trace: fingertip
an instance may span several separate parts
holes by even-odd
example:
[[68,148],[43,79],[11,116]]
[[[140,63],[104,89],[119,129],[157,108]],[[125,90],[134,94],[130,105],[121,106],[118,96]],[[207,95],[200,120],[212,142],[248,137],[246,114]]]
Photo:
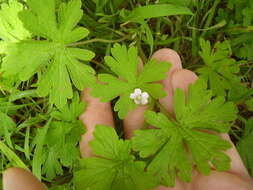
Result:
[[173,103],[172,105],[173,91],[171,81],[173,73],[177,71],[182,69],[182,65],[180,57],[177,52],[171,49],[167,48],[163,48],[155,52],[152,58],[158,61],[165,61],[170,63],[171,65],[170,69],[167,74],[167,76],[162,82],[164,89],[167,93],[167,96],[159,100],[161,104],[168,112],[172,113],[173,111]]
[[171,67],[168,73],[169,74],[173,73],[174,71],[182,69],[182,65],[181,60],[179,54],[175,51],[171,49],[167,48],[162,48],[164,49],[161,49],[157,51],[153,54],[152,59],[154,59],[158,61],[165,61],[171,63]]
[[24,169],[20,168],[10,168],[3,172],[3,189],[6,190],[35,190],[33,189],[40,190],[46,190],[46,187],[30,172]]
[[177,88],[179,88],[183,89],[186,94],[188,93],[188,89],[189,85],[193,83],[198,79],[197,75],[193,72],[189,70],[185,69],[180,70],[175,72],[174,71],[171,81],[174,92]]

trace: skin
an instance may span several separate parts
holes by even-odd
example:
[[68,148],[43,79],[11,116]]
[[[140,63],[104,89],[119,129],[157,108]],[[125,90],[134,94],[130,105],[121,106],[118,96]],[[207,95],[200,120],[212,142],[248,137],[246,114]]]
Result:
[[[154,190],[222,190],[226,189],[233,190],[253,190],[253,183],[235,147],[227,134],[222,134],[222,138],[229,140],[233,146],[227,152],[231,159],[231,169],[227,172],[218,172],[214,170],[212,172],[209,176],[204,176],[200,174],[195,170],[193,172],[193,179],[191,183],[184,183],[179,180],[176,181],[176,187],[170,188],[160,186]],[[153,58],[159,61],[166,61],[171,62],[172,66],[165,80],[161,81],[168,95],[166,97],[159,100],[166,110],[173,115],[174,113],[172,102],[173,94],[176,88],[182,88],[187,96],[189,84],[194,83],[198,77],[191,71],[182,68],[182,64],[179,55],[174,51],[170,49],[161,49],[154,53]],[[93,132],[96,125],[101,124],[114,127],[114,123],[111,105],[110,103],[103,103],[99,101],[99,99],[91,97],[89,94],[89,89],[85,89],[82,93],[82,100],[86,101],[88,105],[86,110],[80,117],[87,128],[87,133],[83,135],[80,145],[80,149],[82,157],[86,157],[93,156],[88,144],[93,137]],[[4,190],[30,190],[28,189],[44,190],[45,188],[39,181],[28,172],[22,169],[12,168],[4,172],[3,178]],[[135,130],[143,127],[144,123],[144,113],[147,109],[147,106],[138,106],[135,110],[131,111],[124,120],[124,129],[126,138],[131,138],[133,135]],[[140,70],[142,67],[142,63],[140,60]]]

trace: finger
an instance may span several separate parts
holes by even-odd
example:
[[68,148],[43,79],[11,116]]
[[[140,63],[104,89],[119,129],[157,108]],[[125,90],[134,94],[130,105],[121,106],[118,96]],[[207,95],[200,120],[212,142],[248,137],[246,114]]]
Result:
[[89,146],[89,141],[93,139],[93,132],[95,128],[95,126],[99,124],[114,127],[113,115],[112,112],[111,105],[109,102],[105,103],[101,102],[98,98],[94,98],[89,95],[89,89],[85,89],[82,93],[82,100],[86,102],[87,104],[85,112],[80,116],[80,118],[86,127],[87,131],[86,132],[82,137],[80,143],[80,149],[82,157],[88,157],[92,155],[91,150]]
[[[144,113],[148,108],[148,106],[144,105],[138,105],[135,110],[130,111],[124,119],[123,121],[124,127],[124,133],[126,138],[131,138],[133,135],[135,130],[142,128],[144,125]],[[140,61],[138,62],[140,62],[138,66],[138,72],[142,72],[141,71],[143,68],[143,63],[141,59],[139,59]]]
[[128,114],[123,121],[124,127],[124,133],[126,138],[131,138],[133,135],[135,130],[142,128],[144,125],[144,113],[148,108],[148,106],[147,106],[139,105],[141,106],[137,106],[137,108],[129,112]]
[[165,91],[167,92],[167,96],[159,100],[160,102],[168,112],[172,113],[173,111],[173,107],[172,103],[173,93],[171,81],[173,73],[177,71],[182,69],[182,65],[180,57],[176,51],[166,48],[165,48],[157,51],[156,51],[152,57],[154,59],[158,61],[164,61],[169,62],[171,63],[171,67],[167,74],[167,77],[162,82],[164,86]]
[[177,88],[181,88],[187,96],[188,92],[188,89],[189,85],[194,83],[198,78],[196,74],[195,73],[191,71],[186,69],[181,69],[183,70],[179,70],[173,73],[171,81],[173,93]]
[[210,175],[209,176],[205,176],[200,174],[196,176],[193,180],[193,183],[190,185],[192,186],[191,188],[195,190],[204,190],[202,189],[209,190],[221,190],[225,189],[234,190],[252,190],[253,188],[253,184],[251,181],[247,180],[244,179],[238,176],[234,175],[230,173],[224,172],[212,171]]
[[241,158],[235,146],[231,140],[228,134],[222,134],[221,136],[226,140],[228,140],[231,144],[232,146],[233,147],[226,151],[226,153],[231,159],[231,165],[230,172],[238,175],[243,177],[245,179],[251,180],[251,179],[248,173],[246,168],[245,167]]
[[[165,90],[166,90],[168,95],[164,98],[159,101],[170,111],[172,110],[172,89],[170,81],[171,81],[171,74],[177,70],[182,69],[182,66],[180,58],[178,54],[173,50],[166,48],[165,49],[161,49],[155,52],[152,58],[158,61],[166,61],[171,63],[172,65],[168,73],[167,74],[167,78],[163,81],[162,82],[164,85]],[[144,126],[144,113],[147,109],[149,107],[145,106],[139,106],[134,110],[129,112],[127,116],[124,120],[124,126],[125,134],[126,138],[129,138],[133,136],[134,131]],[[143,63],[141,61],[141,64],[143,68]]]
[[36,177],[32,175],[32,173],[24,169],[18,168],[8,168],[3,174],[3,189],[6,190],[46,190],[46,188]]

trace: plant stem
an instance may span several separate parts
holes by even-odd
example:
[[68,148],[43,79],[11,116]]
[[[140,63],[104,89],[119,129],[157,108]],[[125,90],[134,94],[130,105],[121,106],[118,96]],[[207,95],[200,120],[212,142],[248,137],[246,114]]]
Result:
[[129,35],[127,35],[122,38],[114,40],[110,40],[104,39],[96,38],[89,40],[78,42],[66,45],[68,46],[66,47],[69,47],[83,45],[91,43],[99,42],[104,43],[114,43],[121,42],[129,38]]
[[[222,0],[215,0],[215,3],[214,1],[212,8],[207,12],[211,12],[210,13],[204,26],[204,29],[208,28],[211,24],[213,18],[216,12],[217,11],[215,11],[218,5],[221,1]],[[207,31],[203,31],[203,34],[202,32],[201,37],[204,37]]]

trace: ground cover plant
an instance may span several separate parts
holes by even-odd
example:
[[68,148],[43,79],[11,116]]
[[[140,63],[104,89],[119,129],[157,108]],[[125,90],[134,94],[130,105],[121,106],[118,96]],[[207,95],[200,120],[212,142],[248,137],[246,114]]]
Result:
[[[195,166],[201,174],[209,175],[212,167],[221,172],[229,170],[231,160],[225,153],[232,145],[220,137],[219,133],[229,133],[239,152],[249,173],[253,177],[253,56],[252,50],[253,44],[253,4],[251,0],[155,0],[0,0],[0,21],[0,168],[1,174],[8,168],[15,166],[28,169],[51,190],[64,189],[117,190],[151,190],[159,185],[174,186],[176,177],[186,182],[192,181],[192,171]],[[199,78],[195,83],[190,85],[187,98],[181,89],[176,90],[172,101],[175,109],[175,116],[170,115],[157,100],[167,95],[159,81],[164,80],[172,65],[168,62],[159,62],[152,59],[151,55],[159,48],[170,48],[176,50],[181,56],[184,67],[197,73]],[[86,102],[80,101],[80,92],[85,88],[90,88],[92,96],[104,102],[111,102],[116,123],[116,129],[101,124],[96,127],[90,146],[95,156],[81,159],[79,148],[79,142],[86,129],[79,117],[86,107]],[[145,112],[145,122],[148,127],[137,130],[132,139],[125,139],[122,121],[131,110],[135,109],[138,105],[147,105],[149,110]],[[140,71],[140,58],[144,64]]]

